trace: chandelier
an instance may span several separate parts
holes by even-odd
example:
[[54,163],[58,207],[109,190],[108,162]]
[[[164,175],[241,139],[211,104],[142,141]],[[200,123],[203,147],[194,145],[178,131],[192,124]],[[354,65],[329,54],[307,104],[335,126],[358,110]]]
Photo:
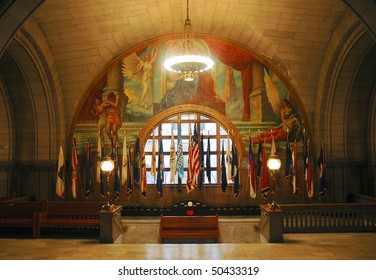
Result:
[[174,72],[183,74],[184,80],[189,81],[193,81],[197,73],[205,71],[211,69],[214,65],[213,60],[208,56],[203,55],[198,53],[194,48],[194,41],[192,28],[191,21],[189,18],[189,0],[187,0],[187,17],[185,21],[184,28],[183,46],[184,50],[184,55],[179,55],[173,56],[164,61],[164,66],[166,70]]

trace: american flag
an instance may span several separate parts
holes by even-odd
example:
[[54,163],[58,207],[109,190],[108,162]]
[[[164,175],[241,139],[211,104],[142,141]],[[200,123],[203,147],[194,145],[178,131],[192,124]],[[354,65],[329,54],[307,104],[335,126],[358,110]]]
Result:
[[199,150],[198,137],[196,124],[195,123],[193,135],[190,140],[189,154],[188,157],[188,176],[186,188],[189,193],[197,187],[197,178],[199,174],[200,167],[199,162]]

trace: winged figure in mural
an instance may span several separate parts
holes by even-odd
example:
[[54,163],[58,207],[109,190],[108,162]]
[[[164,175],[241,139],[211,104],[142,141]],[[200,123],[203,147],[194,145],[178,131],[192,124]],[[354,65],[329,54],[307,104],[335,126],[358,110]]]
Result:
[[158,48],[154,46],[150,54],[146,54],[142,60],[136,53],[133,53],[124,58],[122,62],[122,73],[125,78],[133,80],[135,82],[140,83],[141,87],[141,94],[139,100],[139,107],[147,109],[151,107],[153,103],[153,74],[152,70],[153,68],[153,64],[157,56],[158,52]]
[[258,136],[253,138],[253,142],[258,143],[259,141],[264,142],[271,142],[273,138],[275,142],[276,141],[281,140],[286,140],[293,141],[297,140],[301,133],[301,118],[299,114],[295,108],[291,105],[288,99],[281,99],[278,90],[275,85],[267,70],[264,67],[264,79],[267,97],[270,104],[271,104],[273,111],[280,119],[280,125],[271,129],[270,131],[263,133],[259,134]]

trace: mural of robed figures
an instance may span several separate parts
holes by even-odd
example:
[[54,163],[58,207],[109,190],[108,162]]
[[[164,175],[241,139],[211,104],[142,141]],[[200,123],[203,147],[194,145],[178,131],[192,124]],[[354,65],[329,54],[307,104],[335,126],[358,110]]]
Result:
[[[156,114],[176,105],[187,104],[196,104],[209,107],[224,115],[236,125],[241,123],[243,128],[248,122],[252,134],[258,136],[253,138],[254,143],[260,141],[270,142],[272,135],[275,141],[288,139],[292,141],[301,139],[302,130],[302,119],[298,109],[291,104],[287,88],[275,73],[258,61],[248,52],[215,38],[196,39],[195,46],[199,51],[210,55],[215,62],[215,66],[210,70],[198,74],[194,81],[185,81],[180,74],[166,71],[163,67],[163,62],[168,55],[179,52],[182,40],[161,40],[131,52],[123,57],[121,61],[111,68],[120,70],[109,70],[93,89],[86,102],[77,123],[81,123],[81,127],[86,124],[95,123],[104,144],[104,130],[109,140],[114,139],[117,143],[119,129],[123,127],[125,122],[135,122],[140,128]],[[255,123],[274,123],[266,133],[263,125],[263,133],[258,133],[258,128]],[[261,94],[252,94],[261,89]],[[264,96],[260,100],[253,96]],[[116,85],[116,90],[111,90]]]

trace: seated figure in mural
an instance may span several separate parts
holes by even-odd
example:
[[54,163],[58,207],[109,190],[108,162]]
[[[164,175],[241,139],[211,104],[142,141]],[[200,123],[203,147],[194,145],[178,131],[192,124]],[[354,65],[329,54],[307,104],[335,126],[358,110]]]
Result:
[[210,107],[219,111],[224,114],[224,103],[216,93],[214,90],[214,83],[209,73],[203,72],[196,77],[194,81],[185,81],[183,78],[183,74],[177,77],[173,88],[168,91],[162,98],[158,106],[157,112],[160,112],[170,107],[183,104],[196,104]]
[[121,127],[122,126],[121,115],[121,109],[122,104],[120,96],[118,92],[113,92],[111,91],[107,93],[107,97],[105,101],[105,106],[107,109],[107,116],[106,131],[107,135],[111,141],[112,143],[112,140],[115,145],[121,145],[121,144],[118,139],[118,131]]
[[281,115],[280,114],[281,120],[281,124],[277,127],[272,128],[270,131],[263,133],[259,134],[258,136],[253,138],[253,143],[264,142],[271,142],[272,140],[276,141],[280,140],[284,140],[295,141],[299,136],[301,132],[301,122],[300,117],[296,110],[292,107],[290,103],[286,98],[281,101],[282,104]]
[[99,137],[100,137],[102,146],[104,145],[104,135],[103,131],[106,126],[107,121],[107,117],[106,104],[101,102],[103,101],[100,99],[102,98],[96,97],[93,106],[93,111],[97,119],[97,125]]
[[275,114],[280,118],[280,124],[276,127],[267,132],[259,134],[258,136],[253,138],[253,143],[264,142],[271,142],[274,138],[274,141],[283,140],[287,140],[292,142],[297,140],[301,137],[302,131],[302,124],[301,117],[297,111],[290,103],[288,99],[280,99],[279,93],[267,71],[264,68],[264,78],[266,90],[266,94]]

